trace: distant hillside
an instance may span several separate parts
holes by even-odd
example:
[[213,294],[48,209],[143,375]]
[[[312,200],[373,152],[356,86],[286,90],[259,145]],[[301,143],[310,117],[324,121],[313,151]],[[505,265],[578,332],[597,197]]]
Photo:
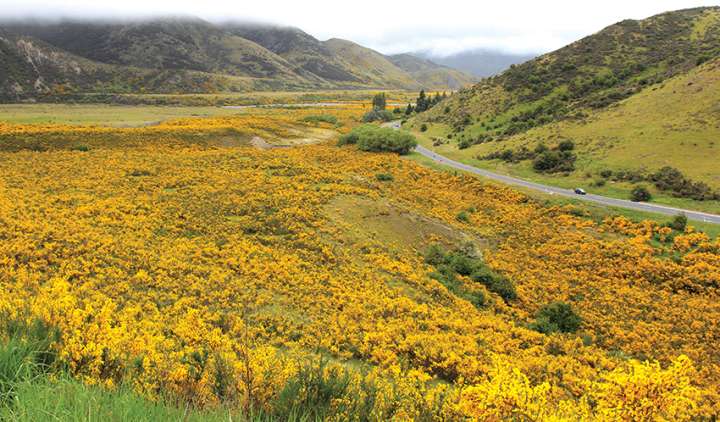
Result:
[[427,51],[414,53],[412,54],[429,60],[435,63],[459,70],[477,77],[487,77],[496,75],[508,69],[511,65],[523,63],[536,57],[536,55],[530,54],[514,54],[488,50],[479,49],[475,50],[466,51],[446,56],[440,56]]
[[644,88],[685,72],[720,54],[720,7],[692,9],[661,14],[642,21],[627,20],[614,25],[561,49],[512,68],[498,76],[484,81],[453,96],[424,115],[422,120],[448,123],[460,130],[471,130],[488,139],[521,133],[534,127],[567,118],[582,118],[590,110],[601,109],[636,94]]
[[217,25],[193,18],[169,18],[134,22],[11,22],[0,24],[0,86],[0,99],[7,101],[73,92],[155,92],[160,93],[238,91],[269,89],[322,89],[345,88],[412,89],[455,89],[470,83],[472,79],[456,71],[438,69],[414,75],[393,64],[382,54],[345,40],[320,41],[298,29],[252,24],[233,24]]
[[476,82],[476,78],[459,70],[437,64],[429,60],[409,54],[397,54],[399,55],[386,56],[393,64],[407,72],[425,88],[429,88],[441,86],[446,86],[453,90],[457,90]]
[[720,57],[695,69],[672,78],[657,86],[648,88],[613,107],[596,111],[581,121],[567,120],[536,128],[502,142],[484,143],[472,149],[475,154],[482,155],[507,149],[516,150],[524,146],[531,150],[540,142],[553,145],[564,139],[573,140],[580,158],[576,166],[580,172],[599,173],[603,170],[613,170],[633,169],[653,172],[665,166],[670,166],[678,169],[692,180],[704,182],[720,190]]

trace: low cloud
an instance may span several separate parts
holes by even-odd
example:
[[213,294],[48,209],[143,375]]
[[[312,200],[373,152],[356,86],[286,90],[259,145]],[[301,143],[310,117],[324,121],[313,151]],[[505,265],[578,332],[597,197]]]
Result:
[[455,0],[415,0],[412,4],[382,0],[368,0],[350,5],[334,0],[309,0],[300,2],[292,0],[264,0],[260,2],[211,0],[124,0],[119,2],[115,0],[0,0],[0,19],[33,17],[37,18],[134,19],[169,15],[178,16],[195,16],[212,21],[234,20],[264,22],[295,26],[321,39],[336,37],[351,40],[386,53],[426,50],[436,55],[450,55],[461,51],[479,49],[500,50],[513,53],[534,53],[550,51],[626,18],[640,19],[665,11],[704,5],[707,0],[606,0],[602,2],[588,2],[573,0],[555,0],[551,2],[540,2],[532,0],[509,0],[498,2]]

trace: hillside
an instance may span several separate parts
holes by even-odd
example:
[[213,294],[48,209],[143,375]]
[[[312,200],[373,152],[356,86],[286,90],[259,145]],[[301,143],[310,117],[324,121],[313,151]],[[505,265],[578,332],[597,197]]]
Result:
[[373,50],[364,47],[350,41],[335,38],[324,42],[324,45],[347,67],[355,69],[358,77],[362,80],[371,85],[381,86],[384,81],[388,81],[394,85],[401,86],[410,89],[416,89],[420,88],[419,83],[410,75],[396,66],[383,55]]
[[320,41],[299,29],[290,27],[282,27],[254,24],[236,24],[224,26],[228,31],[239,36],[253,41],[285,59],[297,68],[316,75],[327,80],[349,83],[361,83],[362,81],[349,69]]
[[[720,53],[720,8],[702,8],[666,13],[641,21],[624,21],[562,49],[526,63],[459,93],[417,118],[411,126],[417,130],[422,122],[432,122],[427,141],[441,153],[473,164],[544,183],[570,188],[582,186],[594,193],[628,199],[632,190],[639,186],[648,187],[657,202],[677,207],[719,212],[720,183],[717,170],[720,153],[716,145],[720,136],[717,105],[720,100],[718,60]],[[574,148],[564,165],[557,163],[547,169],[536,162],[538,148],[557,148],[561,141],[572,141]]]
[[[348,41],[321,42],[298,29],[250,24],[231,24],[217,25],[193,18],[166,18],[133,22],[106,21],[16,22],[0,23],[0,68],[8,70],[0,75],[1,97],[7,100],[29,98],[65,92],[143,93],[210,92],[227,92],[270,89],[279,90],[358,88],[389,89],[455,89],[470,83],[470,78],[457,71],[441,69],[414,75],[392,64],[381,54]],[[62,86],[60,91],[49,87]]]
[[534,127],[565,118],[582,118],[588,110],[601,109],[636,94],[644,88],[685,72],[720,54],[720,7],[692,9],[661,14],[642,21],[626,20],[553,52],[513,67],[500,75],[486,80],[452,97],[423,116],[423,120],[452,124],[459,130],[469,129],[489,137],[501,137],[520,133]]
[[470,85],[476,81],[475,78],[461,71],[448,67],[439,65],[429,60],[425,59],[409,54],[397,54],[397,55],[386,56],[394,65],[407,72],[426,89],[432,89],[436,87],[446,86],[452,90],[457,90]]

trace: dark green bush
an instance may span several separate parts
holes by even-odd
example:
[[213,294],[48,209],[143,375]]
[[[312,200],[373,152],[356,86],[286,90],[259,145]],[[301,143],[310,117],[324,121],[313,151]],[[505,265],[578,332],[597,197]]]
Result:
[[651,200],[652,196],[648,190],[648,189],[643,186],[636,186],[631,192],[631,200],[635,202],[646,202]]
[[561,142],[558,145],[557,149],[560,151],[571,151],[573,150],[575,146],[573,141],[569,140],[565,140]]
[[394,178],[391,174],[383,173],[378,173],[380,174],[376,174],[376,179],[379,181],[393,181],[394,179]]
[[684,232],[687,226],[688,220],[685,214],[680,214],[676,216],[675,216],[672,221],[667,224],[668,227],[672,228],[672,229],[680,232]]
[[423,123],[420,128],[421,133],[422,132],[426,132],[428,129],[428,128],[427,124]]
[[507,302],[517,298],[517,294],[514,286],[511,281],[488,268],[483,266],[484,267],[476,268],[470,276],[473,280],[486,286],[490,291],[499,295]]
[[551,173],[574,171],[574,163],[577,157],[571,151],[545,151],[536,157],[533,162],[533,169],[538,172]]
[[339,145],[356,144],[360,150],[372,152],[393,152],[403,155],[408,153],[414,149],[417,145],[416,139],[410,134],[403,131],[387,128],[383,128],[373,125],[363,125],[353,129],[351,132],[341,137],[338,142]]
[[[459,295],[458,290],[461,283],[455,278],[455,274],[467,276],[475,282],[482,284],[490,291],[499,295],[507,302],[517,298],[517,294],[513,283],[505,277],[495,272],[484,264],[481,259],[474,257],[473,245],[469,244],[453,252],[446,252],[440,245],[432,245],[426,251],[424,257],[426,262],[438,268],[438,272],[432,277],[437,279],[452,291]],[[479,292],[472,292],[473,295],[479,296]],[[444,278],[440,281],[438,273]],[[453,285],[454,292],[448,285]],[[486,300],[483,295],[482,304]]]
[[536,321],[530,324],[531,328],[542,333],[547,334],[557,332],[570,333],[575,332],[580,328],[582,321],[580,317],[573,310],[571,305],[561,302],[554,302],[543,307],[536,313]]

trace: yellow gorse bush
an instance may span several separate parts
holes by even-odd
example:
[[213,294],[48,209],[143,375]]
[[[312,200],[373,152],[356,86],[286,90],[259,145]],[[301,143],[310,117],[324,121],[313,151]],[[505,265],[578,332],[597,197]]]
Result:
[[[306,358],[320,353],[332,358],[334,367],[348,360],[361,361],[368,371],[355,371],[353,385],[373,381],[381,393],[373,418],[420,419],[430,407],[438,419],[517,420],[680,420],[718,413],[720,314],[720,244],[690,230],[658,248],[651,239],[669,234],[655,223],[636,224],[620,217],[599,223],[571,215],[567,209],[542,207],[515,191],[471,178],[433,171],[395,156],[320,145],[262,151],[248,147],[227,148],[178,140],[176,130],[203,132],[213,127],[280,136],[302,126],[298,121],[306,111],[260,111],[225,119],[190,119],[137,129],[1,126],[0,142],[24,143],[26,138],[66,132],[83,137],[91,148],[85,152],[62,149],[40,152],[14,149],[0,153],[0,311],[9,318],[39,318],[59,328],[63,336],[57,346],[61,358],[83,381],[109,386],[128,381],[150,398],[169,393],[200,407],[230,402],[242,406],[268,406]],[[515,282],[519,299],[508,304],[483,288],[489,304],[479,310],[432,279],[418,247],[353,236],[354,230],[373,231],[329,214],[339,197],[386,201],[421,224],[432,222],[488,244],[481,254],[489,266]],[[525,327],[542,305],[558,300],[572,303],[584,320],[579,335],[543,335]],[[350,122],[361,110],[334,111]],[[456,220],[457,213],[471,208],[468,223]],[[391,184],[376,180],[377,173],[393,174]],[[232,381],[218,387],[219,378]]]

